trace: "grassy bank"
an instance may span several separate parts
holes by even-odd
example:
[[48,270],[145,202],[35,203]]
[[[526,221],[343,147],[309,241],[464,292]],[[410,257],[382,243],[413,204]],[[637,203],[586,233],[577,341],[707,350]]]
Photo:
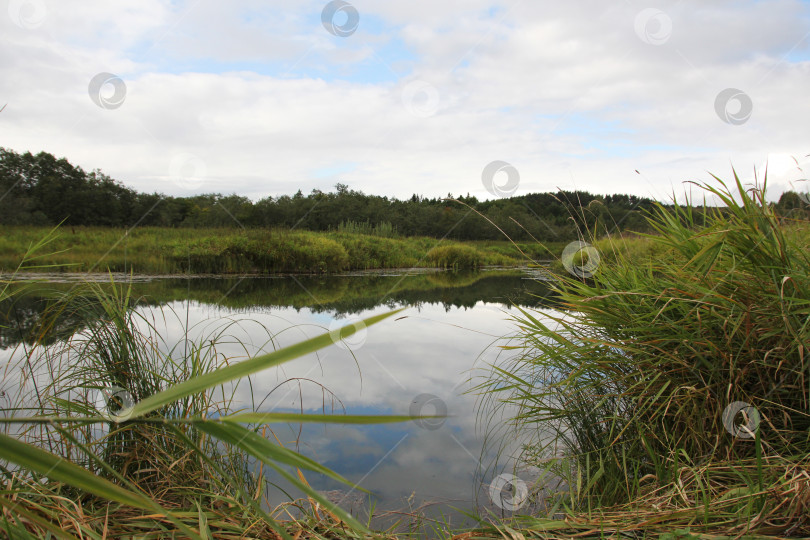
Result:
[[[242,230],[226,229],[206,229],[136,228],[128,232],[122,229],[93,227],[63,227],[50,245],[52,254],[38,258],[39,264],[60,265],[63,270],[107,272],[133,272],[143,274],[335,273],[350,270],[420,267],[473,268],[489,265],[516,265],[528,262],[516,247],[506,242],[461,243],[424,237],[391,238],[374,235],[348,232],[322,232],[257,229]],[[0,270],[9,271],[14,269],[30,244],[45,236],[50,229],[33,227],[0,227]],[[552,257],[544,248],[534,245],[521,245],[522,249],[532,258],[546,260]]]
[[[565,523],[526,518],[513,524],[521,530],[552,529],[536,536],[552,537],[582,534],[685,537],[762,535],[768,537],[810,536],[810,359],[810,263],[808,223],[781,224],[759,189],[746,189],[738,181],[733,188],[702,186],[727,204],[727,210],[710,212],[698,222],[689,205],[676,207],[674,213],[661,208],[650,220],[658,235],[648,238],[597,241],[600,262],[585,276],[566,273],[553,286],[567,310],[556,315],[525,310],[515,319],[519,329],[511,355],[482,387],[488,397],[487,406],[516,405],[520,411],[509,427],[494,426],[508,435],[510,429],[536,435],[523,456],[566,487],[548,500],[552,511],[565,514]],[[567,261],[582,269],[586,262],[577,259]]]

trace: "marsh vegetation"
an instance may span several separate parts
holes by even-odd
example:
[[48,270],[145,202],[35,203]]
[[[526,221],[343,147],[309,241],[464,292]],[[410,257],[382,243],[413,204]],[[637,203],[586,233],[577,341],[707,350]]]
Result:
[[[256,229],[186,229],[138,227],[133,230],[102,227],[62,227],[49,245],[51,250],[37,259],[40,270],[60,270],[64,272],[116,272],[146,274],[319,274],[371,269],[430,268],[472,269],[493,265],[519,266],[527,263],[524,253],[536,261],[548,261],[554,257],[551,251],[557,244],[546,247],[533,244],[519,244],[520,249],[507,241],[463,242],[443,241],[427,237],[391,238],[353,232],[322,232]],[[20,254],[51,230],[46,227],[0,227],[0,271],[11,272],[19,263]]]
[[[531,538],[590,537],[806,536],[810,534],[810,422],[808,344],[810,336],[809,226],[802,213],[780,216],[761,191],[736,182],[701,186],[724,204],[714,209],[687,204],[659,205],[649,215],[650,236],[588,238],[600,254],[597,271],[581,278],[563,269],[588,264],[586,256],[558,262],[556,277],[548,282],[555,304],[520,307],[513,317],[515,331],[476,389],[482,419],[496,419],[498,411],[509,411],[504,420],[485,425],[491,442],[529,436],[520,458],[543,473],[531,485],[558,485],[531,514],[481,515],[474,533],[458,530],[449,522],[424,520],[413,534],[492,538],[519,534]],[[218,339],[191,342],[180,348],[164,344],[132,308],[136,300],[124,286],[89,285],[66,294],[58,291],[32,327],[47,329],[48,314],[73,314],[83,328],[43,357],[32,356],[45,342],[33,347],[26,361],[37,362],[54,376],[53,383],[39,388],[25,408],[5,407],[0,455],[5,461],[2,527],[16,537],[125,535],[207,537],[372,537],[402,535],[402,530],[374,530],[308,484],[307,475],[317,473],[351,485],[351,481],[273,439],[273,425],[291,422],[413,422],[411,415],[317,414],[263,411],[233,403],[235,381],[247,386],[260,371],[348,339],[362,327],[356,323],[235,363],[217,351]],[[271,470],[298,488],[305,497],[275,507],[264,500],[266,472]],[[400,296],[403,303],[446,287],[438,276],[427,275]],[[448,257],[477,259],[465,246],[433,255],[437,267]],[[330,287],[333,301],[362,308],[362,299]],[[53,260],[35,257],[57,244],[36,245],[26,265]],[[387,311],[365,319],[362,328],[381,322],[395,312]],[[288,305],[330,306],[329,301],[291,300]],[[25,291],[6,286],[3,297],[23,295]],[[87,388],[103,393],[101,400],[88,396]],[[181,292],[163,287],[166,298]],[[129,396],[108,391],[126,387]],[[231,301],[249,302],[249,294]]]
[[563,276],[552,287],[565,311],[548,319],[526,309],[515,320],[521,331],[513,353],[481,387],[491,405],[510,403],[520,409],[509,428],[535,434],[534,442],[524,448],[524,458],[544,469],[550,478],[562,479],[567,488],[553,496],[553,510],[567,514],[566,525],[530,518],[518,519],[521,529],[551,526],[558,532],[594,530],[604,534],[681,534],[807,536],[810,532],[810,401],[810,365],[806,349],[810,338],[810,263],[807,222],[782,223],[759,189],[745,189],[738,179],[729,190],[722,184],[701,186],[725,205],[697,219],[690,204],[658,209],[650,218],[656,233],[642,243],[600,242],[601,266],[589,280]]

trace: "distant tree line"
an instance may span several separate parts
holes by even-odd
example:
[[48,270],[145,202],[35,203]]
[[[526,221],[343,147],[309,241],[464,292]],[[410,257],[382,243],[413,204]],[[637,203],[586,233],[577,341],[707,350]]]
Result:
[[[582,191],[528,194],[509,198],[480,201],[473,197],[427,198],[417,195],[405,200],[366,194],[337,183],[334,193],[315,190],[305,196],[300,190],[292,196],[267,197],[255,202],[240,195],[205,194],[186,197],[176,197],[155,193],[141,193],[127,187],[98,170],[88,172],[46,152],[21,154],[0,147],[0,225],[47,225],[131,227],[137,226],[188,227],[273,227],[307,229],[317,231],[353,229],[382,230],[405,236],[418,235],[466,240],[502,239],[503,235],[492,223],[515,240],[567,241],[577,237],[577,230],[646,231],[645,211],[653,207],[654,201],[632,195],[596,195]],[[794,210],[803,204],[795,193],[786,193],[778,204]]]

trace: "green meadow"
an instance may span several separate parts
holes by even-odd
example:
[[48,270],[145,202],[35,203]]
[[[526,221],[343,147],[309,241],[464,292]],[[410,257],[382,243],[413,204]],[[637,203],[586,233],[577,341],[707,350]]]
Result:
[[[129,230],[112,228],[75,226],[59,228],[49,245],[48,253],[38,256],[28,270],[54,270],[80,272],[133,272],[139,274],[262,274],[285,273],[318,274],[360,270],[423,267],[428,268],[475,268],[494,265],[517,266],[533,260],[544,261],[552,259],[554,254],[545,247],[527,243],[514,245],[506,241],[457,242],[425,237],[407,237],[395,238],[355,232],[320,232],[277,229],[207,229],[140,227]],[[22,253],[50,232],[50,227],[0,227],[0,269],[8,272],[17,268]]]

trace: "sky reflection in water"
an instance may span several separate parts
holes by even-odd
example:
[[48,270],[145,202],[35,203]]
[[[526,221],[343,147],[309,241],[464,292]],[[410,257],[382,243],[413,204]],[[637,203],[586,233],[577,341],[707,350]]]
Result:
[[[232,337],[216,346],[219,353],[234,359],[273,350],[399,306],[409,306],[402,314],[354,334],[343,343],[252,376],[252,385],[237,382],[234,406],[261,410],[361,414],[408,414],[427,400],[420,414],[432,415],[447,407],[447,420],[363,426],[306,424],[274,425],[275,434],[283,443],[319,461],[373,493],[378,510],[412,508],[424,503],[437,503],[426,514],[457,508],[491,507],[486,488],[494,473],[490,468],[498,442],[482,453],[484,435],[476,421],[476,396],[470,392],[498,356],[500,339],[516,330],[509,318],[515,312],[508,302],[538,307],[549,290],[520,272],[496,272],[471,275],[435,274],[309,278],[278,278],[159,280],[144,288],[153,305],[141,305],[138,310],[174,314],[161,320],[159,330],[169,348],[187,339],[193,342],[229,326],[225,334]],[[310,473],[307,480],[318,490],[340,490],[332,496],[355,511],[365,495]],[[283,503],[285,495],[273,489],[270,503]],[[36,310],[23,302],[29,316],[35,319]],[[11,348],[0,352],[0,360],[7,361]],[[509,466],[505,461],[494,474]]]

